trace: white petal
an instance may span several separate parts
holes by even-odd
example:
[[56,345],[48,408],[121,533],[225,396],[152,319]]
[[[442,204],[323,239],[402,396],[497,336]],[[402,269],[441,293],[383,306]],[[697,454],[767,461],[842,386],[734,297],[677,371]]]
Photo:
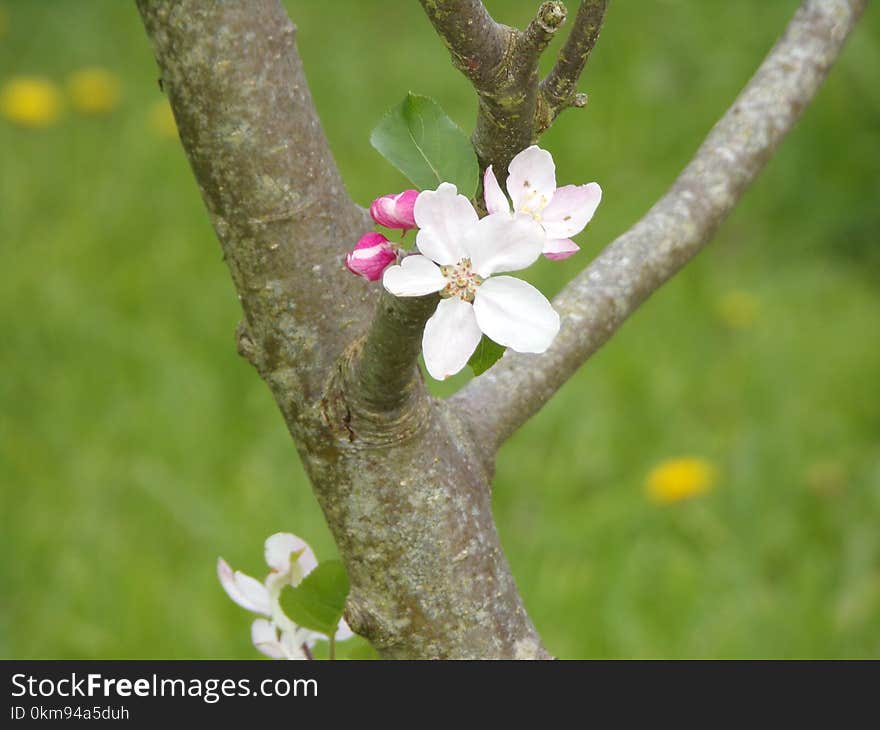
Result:
[[395,265],[387,268],[383,276],[383,286],[392,294],[399,296],[422,296],[439,291],[446,285],[446,280],[438,266],[425,256],[417,255],[405,256],[400,265]]
[[488,279],[477,290],[473,309],[480,328],[491,339],[518,352],[531,353],[542,353],[549,347],[559,329],[559,317],[546,298],[536,289],[526,282],[512,277],[502,276]]
[[238,571],[233,572],[230,566],[222,558],[218,558],[217,569],[218,577],[222,586],[230,598],[236,603],[247,610],[266,615],[270,615],[270,603],[268,593],[264,585],[255,579]]
[[495,176],[491,164],[486,170],[484,176],[484,198],[488,214],[497,213],[510,213],[510,205],[505,195],[501,189]]
[[443,380],[460,371],[466,365],[482,337],[474,315],[473,306],[457,297],[447,299],[441,299],[436,311],[426,324],[422,340],[425,363],[429,374],[437,380]]
[[513,203],[514,210],[518,211],[526,207],[538,209],[544,205],[534,205],[543,198],[549,203],[556,188],[555,171],[555,165],[550,153],[536,146],[531,146],[515,156],[509,166],[509,176],[507,182],[507,189]]
[[478,220],[477,214],[469,200],[463,195],[458,194],[456,186],[449,183],[442,183],[435,191],[426,190],[419,194],[414,207],[414,216],[416,223],[420,229],[417,235],[416,244],[420,252],[432,260],[442,265],[454,264],[464,257],[461,241],[463,233]]
[[303,644],[313,645],[313,642],[308,641],[309,637],[309,632],[299,629],[295,629],[292,631],[281,631],[281,645],[285,653],[285,658],[289,660],[305,660],[308,658],[303,649]]
[[[339,625],[335,634],[335,641],[344,641],[352,638],[355,634],[344,619],[340,619]],[[303,629],[302,631],[307,635],[309,646],[311,646],[318,641],[328,641],[328,636],[324,634]]]
[[281,659],[285,658],[287,653],[279,641],[276,628],[271,622],[265,619],[258,619],[253,622],[251,629],[251,639],[256,649],[265,655],[275,659]]
[[304,540],[290,533],[275,533],[265,541],[265,559],[270,568],[280,573],[288,573],[290,569],[290,557],[292,553],[299,552],[298,562],[302,578],[316,567],[317,561],[311,548]]
[[526,214],[509,215],[504,213],[495,213],[482,218],[471,228],[464,240],[465,249],[471,260],[473,270],[481,276],[486,277],[496,272],[520,270],[534,263],[540,256],[546,236],[542,227]]
[[542,223],[550,239],[564,239],[579,234],[592,218],[601,200],[602,194],[600,186],[596,183],[591,183],[581,186],[570,185],[562,187],[556,190],[551,201],[542,213]]

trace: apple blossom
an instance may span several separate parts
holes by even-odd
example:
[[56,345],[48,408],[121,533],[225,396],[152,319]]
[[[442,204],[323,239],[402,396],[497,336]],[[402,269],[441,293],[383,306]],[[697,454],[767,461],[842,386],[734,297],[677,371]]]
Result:
[[[324,635],[298,626],[285,614],[280,604],[281,591],[287,586],[296,586],[318,565],[312,549],[301,539],[291,533],[275,533],[265,541],[265,559],[271,570],[263,583],[239,571],[234,571],[223,558],[218,558],[217,573],[222,586],[232,600],[245,609],[263,616],[252,624],[251,634],[254,645],[260,652],[273,658],[298,659],[308,659],[308,650],[318,640],[327,639]],[[334,639],[338,641],[346,640],[354,634],[342,618]]]
[[349,271],[370,281],[376,281],[381,277],[382,273],[389,264],[396,260],[396,248],[385,236],[379,233],[372,232],[366,234],[359,240],[354,249],[346,255],[345,264]]
[[410,189],[400,193],[385,195],[375,199],[370,206],[370,214],[376,223],[386,228],[408,230],[416,227],[413,213],[415,202],[419,194],[418,190]]
[[[557,188],[554,161],[549,152],[533,145],[517,154],[508,166],[507,190],[513,205],[514,213],[526,213],[542,226],[545,236],[543,253],[548,259],[559,260],[567,258],[580,249],[570,238],[581,232],[592,218],[601,200],[602,194],[600,186],[594,182],[582,186],[569,185]],[[511,213],[510,204],[502,191],[490,164],[484,175],[484,194],[487,211],[491,213]]]
[[434,191],[423,191],[415,203],[414,216],[419,229],[416,244],[420,254],[410,255],[384,272],[383,284],[390,293],[403,297],[440,293],[441,299],[435,312],[424,327],[422,347],[427,369],[433,378],[442,380],[460,371],[468,361],[484,334],[499,344],[519,352],[538,353],[546,351],[559,329],[559,317],[545,297],[531,285],[515,277],[491,275],[501,272],[525,269],[540,257],[545,237],[540,225],[527,215],[493,214],[480,219],[470,202],[453,184],[443,183]]

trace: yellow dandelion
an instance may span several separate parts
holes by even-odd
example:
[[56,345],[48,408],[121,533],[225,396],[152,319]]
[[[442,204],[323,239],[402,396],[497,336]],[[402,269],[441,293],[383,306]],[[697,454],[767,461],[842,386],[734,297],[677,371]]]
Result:
[[664,461],[655,466],[648,474],[645,485],[646,492],[652,501],[663,504],[673,503],[703,494],[713,487],[717,478],[717,471],[714,465],[707,460],[698,458],[678,458]]
[[48,127],[57,121],[61,114],[62,107],[60,95],[55,85],[50,80],[39,77],[17,77],[5,83],[0,91],[0,113],[14,123],[28,127]]
[[119,78],[110,71],[99,68],[86,68],[77,71],[70,75],[67,81],[67,89],[73,107],[84,114],[97,115],[106,114],[112,111],[118,106],[121,96],[121,84]]
[[759,314],[760,306],[758,298],[749,292],[740,290],[734,290],[724,294],[717,303],[717,314],[724,325],[731,329],[747,329],[753,326]]
[[171,107],[166,99],[162,99],[154,104],[150,113],[150,120],[151,126],[156,133],[163,137],[177,139],[178,135],[177,127]]

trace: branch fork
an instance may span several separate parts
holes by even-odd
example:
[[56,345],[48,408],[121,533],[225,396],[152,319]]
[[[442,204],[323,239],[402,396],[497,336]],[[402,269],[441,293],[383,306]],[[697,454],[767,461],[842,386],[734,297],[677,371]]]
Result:
[[479,106],[473,141],[482,170],[491,165],[503,184],[509,162],[519,152],[535,142],[565,107],[585,107],[587,96],[576,92],[576,85],[591,51],[597,41],[608,0],[585,0],[581,3],[570,34],[551,73],[542,82],[538,77],[538,64],[541,56],[566,20],[567,10],[562,0],[550,0],[541,4],[532,20],[523,31],[496,23],[478,0],[421,0],[426,13],[451,54],[454,63],[473,84],[479,100]]

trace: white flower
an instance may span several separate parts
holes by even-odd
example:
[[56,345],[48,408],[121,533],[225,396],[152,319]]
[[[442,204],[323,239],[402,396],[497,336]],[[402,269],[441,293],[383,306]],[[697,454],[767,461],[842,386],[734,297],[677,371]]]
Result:
[[280,631],[274,622],[266,619],[260,618],[254,621],[251,628],[251,634],[252,642],[258,651],[271,658],[276,659],[300,660],[309,659],[304,649],[311,646],[305,639],[296,632]]
[[[580,249],[570,238],[581,232],[592,218],[601,200],[602,194],[600,186],[594,182],[582,186],[568,185],[557,189],[555,175],[555,164],[550,153],[536,146],[531,146],[515,156],[508,167],[507,189],[515,212],[528,214],[541,225],[545,233],[543,252],[548,259],[560,260],[568,257]],[[488,213],[510,213],[510,205],[498,183],[490,165],[484,174],[484,195]]]
[[[318,640],[326,640],[327,636],[298,626],[284,613],[280,605],[280,596],[285,585],[296,586],[318,565],[312,549],[301,539],[289,533],[275,533],[265,541],[265,559],[271,570],[263,583],[239,571],[233,571],[223,558],[218,558],[217,571],[221,584],[231,599],[243,608],[266,617],[253,621],[251,632],[253,644],[262,653],[275,659],[307,659],[307,650]],[[353,633],[343,618],[335,635],[337,642],[353,637]]]
[[548,348],[559,329],[559,317],[545,297],[530,284],[509,276],[488,277],[499,272],[525,269],[540,256],[545,236],[541,228],[530,216],[502,214],[479,218],[471,203],[451,183],[443,183],[434,191],[423,191],[416,201],[414,213],[419,230],[415,244],[422,255],[410,255],[384,272],[383,285],[395,296],[421,296],[440,291],[441,298],[436,311],[426,324],[422,344],[426,367],[432,377],[442,380],[460,371],[468,361],[484,334],[501,345],[523,353],[542,353]]

